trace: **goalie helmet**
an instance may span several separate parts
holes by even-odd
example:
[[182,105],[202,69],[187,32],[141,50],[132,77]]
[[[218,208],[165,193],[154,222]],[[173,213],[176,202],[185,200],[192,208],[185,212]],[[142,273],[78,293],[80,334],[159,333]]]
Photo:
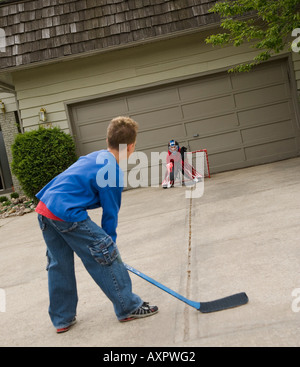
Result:
[[178,142],[172,139],[172,140],[169,141],[168,145],[168,149],[170,153],[175,154],[179,151],[179,146]]

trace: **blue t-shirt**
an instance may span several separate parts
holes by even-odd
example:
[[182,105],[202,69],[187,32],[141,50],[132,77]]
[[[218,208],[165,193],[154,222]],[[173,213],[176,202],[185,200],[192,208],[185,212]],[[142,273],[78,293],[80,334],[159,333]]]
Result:
[[115,243],[117,235],[116,230],[118,222],[118,215],[121,204],[121,199],[124,183],[124,175],[112,153],[107,150],[100,150],[81,157],[71,166],[48,183],[41,191],[36,194],[36,197],[45,204],[48,209],[56,216],[65,221],[74,222],[83,221],[88,217],[87,210],[102,207],[103,211],[101,225],[105,232],[112,237]]

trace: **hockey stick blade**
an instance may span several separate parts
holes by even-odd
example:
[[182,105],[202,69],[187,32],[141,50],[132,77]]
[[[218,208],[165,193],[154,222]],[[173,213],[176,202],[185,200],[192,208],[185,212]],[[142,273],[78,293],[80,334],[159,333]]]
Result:
[[199,311],[203,313],[217,312],[223,310],[240,306],[245,304],[248,302],[248,298],[245,292],[235,294],[227,297],[212,301],[208,302],[198,302],[192,301],[188,299],[167,287],[153,279],[130,266],[124,263],[125,267],[131,272],[139,276],[154,285],[168,293],[178,299],[184,302],[190,306],[195,308]]
[[241,306],[247,303],[248,303],[248,297],[246,293],[242,292],[243,293],[238,293],[227,297],[212,301],[208,302],[201,302],[200,305],[199,311],[203,313],[206,313],[215,312],[227,309],[236,307]]

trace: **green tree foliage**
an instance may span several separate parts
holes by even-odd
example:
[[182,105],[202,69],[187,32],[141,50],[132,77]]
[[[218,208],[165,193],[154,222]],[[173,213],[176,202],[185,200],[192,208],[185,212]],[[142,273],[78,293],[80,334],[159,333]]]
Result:
[[286,46],[291,47],[291,35],[293,30],[300,27],[300,15],[299,11],[300,5],[300,0],[225,0],[216,3],[209,11],[219,14],[221,18],[221,27],[226,31],[223,33],[212,35],[206,39],[206,42],[213,45],[221,45],[232,44],[237,47],[246,42],[252,42],[251,47],[256,48],[259,52],[252,62],[237,65],[229,71],[249,71],[256,65],[267,60],[273,55],[282,51]]
[[36,201],[35,194],[39,191],[52,179],[67,168],[77,160],[74,141],[70,135],[65,133],[57,127],[49,128],[39,127],[39,129],[19,134],[16,137],[12,149],[13,160],[12,165],[12,170],[18,179],[26,195]]

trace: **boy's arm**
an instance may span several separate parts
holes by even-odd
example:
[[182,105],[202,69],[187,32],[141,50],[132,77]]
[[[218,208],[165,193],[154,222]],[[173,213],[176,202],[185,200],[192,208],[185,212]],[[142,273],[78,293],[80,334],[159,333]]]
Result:
[[116,230],[118,223],[118,215],[121,204],[121,190],[118,188],[110,188],[106,187],[101,189],[99,193],[101,206],[103,210],[101,226],[106,233],[111,236],[113,241],[116,242],[117,234]]

